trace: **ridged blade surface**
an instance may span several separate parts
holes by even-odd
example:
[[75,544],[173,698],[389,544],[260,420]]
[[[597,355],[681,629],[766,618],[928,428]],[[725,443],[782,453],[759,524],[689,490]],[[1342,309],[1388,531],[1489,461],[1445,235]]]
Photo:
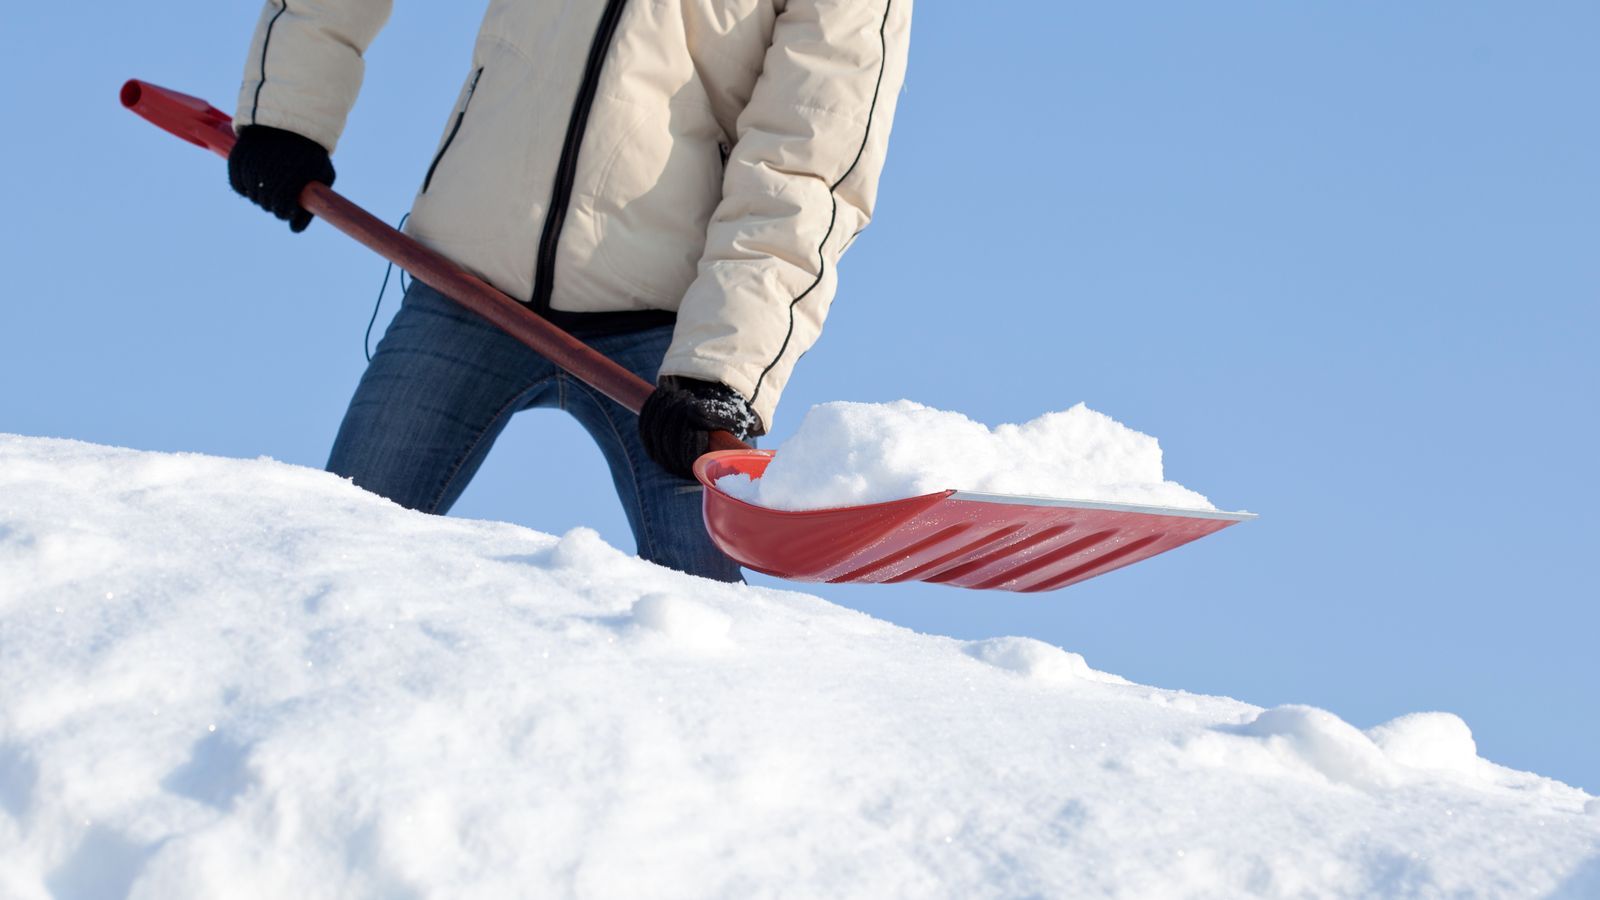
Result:
[[715,479],[737,472],[759,478],[772,454],[768,451],[732,451],[709,454],[696,464],[696,473],[706,488],[704,518],[716,544],[743,565],[775,576],[802,581],[881,583],[924,581],[974,589],[1037,592],[1058,589],[1165,552],[1252,516],[1247,514],[994,495],[949,491],[885,503],[812,511],[772,510],[745,503],[715,488]]

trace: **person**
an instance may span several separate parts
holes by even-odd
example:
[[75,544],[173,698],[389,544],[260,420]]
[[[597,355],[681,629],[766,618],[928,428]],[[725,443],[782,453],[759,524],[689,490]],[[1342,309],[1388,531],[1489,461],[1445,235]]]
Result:
[[[712,544],[700,520],[701,489],[689,470],[715,428],[749,439],[767,432],[796,361],[816,340],[835,292],[838,259],[870,220],[907,55],[912,0],[490,0],[462,88],[406,219],[407,232],[657,386],[637,418],[419,280],[413,281],[354,392],[326,468],[409,508],[442,514],[456,501],[513,413],[533,407],[557,407],[573,415],[600,445],[643,559],[726,582],[741,580],[740,568]],[[306,182],[334,183],[331,158],[363,78],[363,54],[389,16],[392,0],[266,0],[251,44],[234,125],[238,140],[228,162],[232,187],[301,232],[313,218],[296,201]]]

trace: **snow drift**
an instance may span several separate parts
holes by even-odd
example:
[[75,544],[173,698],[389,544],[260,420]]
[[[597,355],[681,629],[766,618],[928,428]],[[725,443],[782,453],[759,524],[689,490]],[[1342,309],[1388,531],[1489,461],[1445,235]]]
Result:
[[134,452],[65,441],[0,436],[0,895],[8,898],[457,896],[725,897],[1320,896],[1596,896],[1600,888],[1600,804],[1577,789],[1479,759],[1465,723],[1445,712],[1409,715],[1364,732],[1320,709],[1272,708],[1136,685],[1093,670],[1080,656],[1024,637],[965,642],[913,633],[803,594],[721,585],[658,569],[607,546],[585,529],[558,539],[514,526],[414,515],[323,473],[276,463]]

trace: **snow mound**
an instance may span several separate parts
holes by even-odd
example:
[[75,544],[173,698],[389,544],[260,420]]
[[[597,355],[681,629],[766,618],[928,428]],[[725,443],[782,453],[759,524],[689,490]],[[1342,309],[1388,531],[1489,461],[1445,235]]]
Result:
[[695,601],[679,596],[659,593],[645,596],[634,603],[630,615],[631,621],[641,628],[667,637],[687,647],[712,648],[729,645],[728,637],[732,622],[729,616]]
[[1232,730],[1235,734],[1263,739],[1276,755],[1299,761],[1334,782],[1375,790],[1390,786],[1396,781],[1392,768],[1377,745],[1364,733],[1326,710],[1300,705],[1286,705],[1263,711]]
[[718,488],[744,501],[775,509],[802,510],[881,502],[950,489],[980,492],[1214,510],[1206,498],[1164,478],[1161,450],[1157,441],[1081,404],[1019,424],[1004,424],[991,428],[958,414],[903,400],[884,404],[829,402],[813,407],[758,480],[735,474],[717,480]]
[[1425,712],[1406,715],[1370,729],[1367,733],[1393,763],[1417,769],[1452,773],[1459,776],[1476,777],[1484,768],[1470,729],[1461,718],[1453,714],[1440,712]]
[[611,548],[585,528],[557,538],[504,524],[420,516],[322,473],[275,463],[131,452],[66,441],[0,437],[0,898],[440,896],[747,897],[1591,896],[1600,878],[1600,802],[1573,788],[1477,759],[1464,724],[1441,713],[1403,717],[1364,734],[1330,713],[1299,706],[1264,711],[1235,701],[1134,685],[1092,670],[1078,654],[1020,637],[966,642],[912,633],[804,594],[719,584],[662,570]]
[[967,643],[963,649],[968,655],[996,667],[1037,681],[1062,684],[1080,681],[1126,684],[1126,679],[1092,670],[1082,656],[1035,639],[1018,637],[1001,637]]
[[1222,733],[1257,739],[1253,747],[1229,746],[1203,741],[1198,744],[1200,755],[1228,759],[1236,764],[1255,765],[1258,771],[1303,769],[1316,772],[1330,782],[1375,792],[1417,779],[1444,778],[1464,783],[1479,780],[1494,781],[1496,767],[1479,757],[1470,729],[1457,715],[1438,712],[1408,714],[1362,732],[1326,710],[1300,705],[1287,705],[1259,712],[1238,725],[1219,727]]

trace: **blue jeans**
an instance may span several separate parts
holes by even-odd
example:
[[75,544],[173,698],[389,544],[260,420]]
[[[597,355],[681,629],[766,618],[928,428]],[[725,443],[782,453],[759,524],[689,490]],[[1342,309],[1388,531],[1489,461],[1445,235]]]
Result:
[[[570,413],[596,441],[606,459],[642,558],[685,572],[727,582],[742,581],[739,566],[711,543],[701,519],[702,489],[698,482],[668,473],[646,455],[639,437],[637,416],[563,371],[498,328],[415,279],[359,383],[334,443],[326,469],[408,508],[443,515],[459,497],[513,414],[524,409],[556,407]],[[671,325],[599,336],[586,340],[593,348],[653,384],[672,336]],[[544,472],[543,477],[559,478],[560,472]]]

